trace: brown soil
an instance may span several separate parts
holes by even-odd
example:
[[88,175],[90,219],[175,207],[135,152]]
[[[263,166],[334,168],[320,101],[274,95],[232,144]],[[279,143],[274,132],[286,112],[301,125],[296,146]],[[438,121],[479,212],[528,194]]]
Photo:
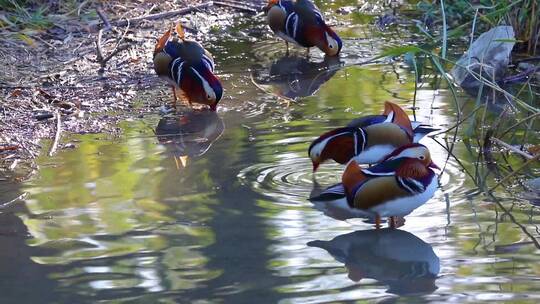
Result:
[[[116,123],[127,117],[140,116],[157,110],[170,96],[164,93],[162,101],[150,98],[138,106],[133,103],[135,97],[141,98],[150,88],[160,88],[160,82],[154,74],[151,59],[155,41],[172,23],[181,20],[192,37],[203,42],[217,28],[223,32],[230,23],[231,17],[247,10],[235,6],[233,1],[116,1],[104,1],[99,4],[89,1],[87,5],[80,7],[80,13],[51,17],[54,25],[46,29],[36,30],[13,28],[2,29],[0,33],[0,62],[4,72],[0,74],[0,179],[25,179],[37,169],[34,160],[43,149],[43,139],[53,139],[57,133],[56,128],[59,118],[62,133],[92,133],[105,132],[116,134],[120,131]],[[118,23],[129,19],[193,7],[206,3],[204,8],[189,10],[182,15],[168,16],[123,25]],[[105,28],[104,21],[97,14],[98,9],[104,13],[105,19],[113,25],[111,29],[103,29],[102,58],[116,52],[105,64],[100,64],[96,45],[99,29]],[[253,11],[262,6],[260,1],[253,1],[247,11]],[[73,147],[72,143],[64,145],[60,139],[59,149]]]

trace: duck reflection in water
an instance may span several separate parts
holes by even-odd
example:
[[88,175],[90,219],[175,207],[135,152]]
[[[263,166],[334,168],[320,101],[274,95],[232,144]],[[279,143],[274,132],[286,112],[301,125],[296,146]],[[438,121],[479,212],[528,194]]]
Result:
[[302,97],[313,96],[325,82],[331,79],[338,70],[341,65],[339,57],[333,57],[325,56],[323,61],[319,62],[313,62],[303,57],[291,56],[286,56],[272,63],[267,73],[265,72],[260,72],[254,75],[254,82],[262,89],[266,91],[270,91],[280,96],[293,100]]
[[170,116],[163,117],[159,122],[156,128],[155,133],[158,139],[159,143],[165,146],[167,150],[174,158],[177,169],[186,167],[189,158],[197,157],[206,153],[214,142],[220,137],[223,132],[225,127],[223,121],[214,111],[198,110],[190,110],[185,112]]
[[364,230],[338,236],[330,241],[309,241],[308,246],[321,248],[326,250],[338,261],[344,263],[348,271],[348,277],[353,281],[357,282],[364,278],[371,278],[389,286],[387,292],[399,295],[424,294],[431,293],[438,288],[435,284],[440,268],[440,261],[430,245],[409,232],[395,229],[383,229],[379,230]]

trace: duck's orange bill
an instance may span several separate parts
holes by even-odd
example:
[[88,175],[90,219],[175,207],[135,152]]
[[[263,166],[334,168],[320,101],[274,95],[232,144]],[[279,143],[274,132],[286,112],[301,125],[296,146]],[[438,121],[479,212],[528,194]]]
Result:
[[431,162],[428,166],[429,168],[433,168],[439,170],[441,170],[441,168],[437,166],[434,162]]

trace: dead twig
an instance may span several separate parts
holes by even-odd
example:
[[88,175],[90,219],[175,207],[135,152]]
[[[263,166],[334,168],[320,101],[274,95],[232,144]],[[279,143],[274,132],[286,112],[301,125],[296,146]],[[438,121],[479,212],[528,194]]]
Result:
[[49,151],[48,155],[51,156],[56,152],[57,148],[61,133],[61,115],[59,111],[57,109],[56,113],[57,121],[56,127],[56,131],[53,143]]
[[103,22],[105,26],[103,29],[107,31],[108,31],[113,28],[112,27],[111,24],[103,11],[99,7],[95,9],[98,15]]
[[495,186],[491,187],[488,191],[488,193],[492,193],[495,189],[501,185],[509,179],[518,173],[522,170],[529,167],[529,166],[540,158],[540,154],[537,154],[527,161],[521,166],[500,180]]
[[246,4],[246,3],[239,4],[231,1],[224,0],[221,0],[217,1],[213,1],[213,5],[219,6],[228,7],[247,12],[256,14],[258,13],[260,9],[259,7],[255,8]]
[[205,3],[197,5],[187,7],[182,9],[171,11],[161,13],[151,14],[139,17],[131,18],[132,19],[113,21],[112,24],[120,27],[130,24],[134,25],[142,21],[150,20],[165,19],[172,17],[189,13],[193,11],[213,6],[213,0]]
[[104,56],[103,58],[102,43],[103,29],[100,29],[98,33],[98,35],[96,43],[96,54],[97,52],[96,58],[99,63],[103,63]]
[[19,149],[19,147],[14,145],[9,145],[11,146],[4,146],[0,147],[0,152],[9,151],[14,151]]
[[491,137],[490,140],[495,143],[511,151],[524,157],[529,160],[534,158],[534,156],[530,155],[530,154],[515,147],[511,145],[510,145],[503,141],[497,138],[493,137]]
[[96,59],[100,64],[101,67],[98,73],[102,74],[106,66],[107,62],[120,52],[127,49],[132,46],[126,44],[120,45],[124,40],[131,24],[128,22],[121,38],[117,42],[113,50],[109,55],[105,56],[103,55],[102,40],[104,28],[99,30],[97,39],[96,44]]
[[19,200],[21,200],[25,198],[28,194],[27,192],[24,193],[11,200],[7,202],[3,203],[0,204],[0,209],[3,209],[10,206],[10,205]]
[[11,171],[15,171],[14,170],[18,164],[20,160],[21,159],[15,159],[11,165],[9,166],[9,170]]

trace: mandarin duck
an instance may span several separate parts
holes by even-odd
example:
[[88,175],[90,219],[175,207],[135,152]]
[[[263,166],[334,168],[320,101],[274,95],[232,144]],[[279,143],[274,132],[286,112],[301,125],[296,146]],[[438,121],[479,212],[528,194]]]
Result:
[[388,286],[388,292],[400,295],[407,295],[421,293],[430,293],[437,289],[435,282],[440,271],[440,260],[433,250],[432,246],[411,233],[396,229],[382,229],[377,231],[366,230],[340,235],[329,241],[311,241],[307,245],[311,247],[316,247],[326,250],[339,262],[343,263],[347,269],[349,279],[355,282],[365,278],[374,279]]
[[308,48],[317,47],[328,56],[337,56],[340,52],[342,48],[342,41],[338,35],[327,25],[319,9],[309,0],[298,0],[294,1],[288,0],[269,0],[265,10],[267,18],[267,22],[272,31],[279,37],[285,40],[288,49],[288,42],[290,42]]
[[434,194],[438,186],[438,181],[432,168],[439,169],[432,161],[429,151],[423,144],[413,143],[399,148],[392,152],[380,163],[368,169],[362,169],[353,159],[347,166],[342,176],[342,183],[329,187],[317,196],[309,199],[314,203],[315,207],[331,217],[341,220],[358,217],[375,218],[376,228],[380,227],[381,217],[390,217],[389,225],[395,227],[397,218],[406,216],[414,210],[428,201]]
[[360,164],[375,164],[381,161],[388,154],[400,147],[418,141],[427,134],[436,130],[438,130],[417,122],[411,122],[404,110],[396,104],[386,101],[383,114],[379,115],[371,115],[358,118],[350,122],[346,127],[334,129],[323,134],[312,142],[308,150],[308,153],[313,165],[314,173],[322,162],[331,159],[341,164],[345,164],[353,159]]
[[176,116],[167,116],[160,119],[156,128],[155,133],[160,144],[165,146],[168,153],[174,157],[175,162],[177,169],[186,167],[189,158],[201,156],[207,152],[215,141],[223,134],[225,126],[223,122],[216,112],[210,111],[189,111]]
[[185,99],[190,106],[194,103],[208,105],[212,111],[215,111],[218,103],[222,97],[223,92],[223,88],[220,81],[214,74],[215,65],[212,55],[197,42],[186,39],[182,28],[178,23],[176,30],[179,40],[171,37],[173,29],[169,29],[158,41],[155,46],[153,57],[154,68],[158,76],[166,79],[172,86],[174,101],[173,105],[176,109],[177,89],[180,89],[180,97]]

